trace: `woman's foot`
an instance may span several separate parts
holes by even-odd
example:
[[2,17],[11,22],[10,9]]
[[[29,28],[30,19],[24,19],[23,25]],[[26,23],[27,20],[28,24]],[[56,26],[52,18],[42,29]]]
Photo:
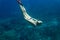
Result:
[[17,0],[18,4],[23,5],[20,0]]

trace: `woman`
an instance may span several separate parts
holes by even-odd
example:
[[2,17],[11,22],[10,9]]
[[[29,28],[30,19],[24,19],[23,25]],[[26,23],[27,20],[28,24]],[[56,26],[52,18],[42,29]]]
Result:
[[20,0],[17,0],[18,3],[23,13],[24,19],[26,20],[35,26],[37,26],[37,25],[42,23],[42,21],[40,20],[36,20],[38,19],[33,18],[27,14],[26,10]]

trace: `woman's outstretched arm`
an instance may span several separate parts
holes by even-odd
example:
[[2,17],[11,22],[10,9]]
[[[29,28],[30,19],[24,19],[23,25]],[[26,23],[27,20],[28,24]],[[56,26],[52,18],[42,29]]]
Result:
[[36,19],[31,17],[31,16],[28,15],[25,8],[21,2],[21,0],[17,0],[18,3],[23,13],[23,15],[25,19],[26,20],[36,26],[37,25],[42,23],[42,21]]

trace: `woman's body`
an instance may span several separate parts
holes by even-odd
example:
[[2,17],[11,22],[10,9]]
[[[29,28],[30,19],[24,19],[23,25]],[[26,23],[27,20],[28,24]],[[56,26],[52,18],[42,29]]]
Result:
[[27,14],[26,10],[20,0],[17,0],[18,3],[23,13],[23,15],[25,19],[26,20],[36,26],[37,25],[42,23],[42,21],[38,20],[34,18],[33,18]]

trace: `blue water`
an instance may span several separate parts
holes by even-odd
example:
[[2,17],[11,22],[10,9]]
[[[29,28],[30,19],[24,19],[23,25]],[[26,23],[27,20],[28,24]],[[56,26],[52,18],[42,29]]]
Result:
[[21,10],[16,0],[0,0],[0,40],[60,40],[60,0],[21,0],[23,4],[26,9],[28,14],[33,17],[35,18],[43,21],[42,25],[34,27],[32,26],[34,25],[32,25],[26,21],[23,17],[22,11]]

